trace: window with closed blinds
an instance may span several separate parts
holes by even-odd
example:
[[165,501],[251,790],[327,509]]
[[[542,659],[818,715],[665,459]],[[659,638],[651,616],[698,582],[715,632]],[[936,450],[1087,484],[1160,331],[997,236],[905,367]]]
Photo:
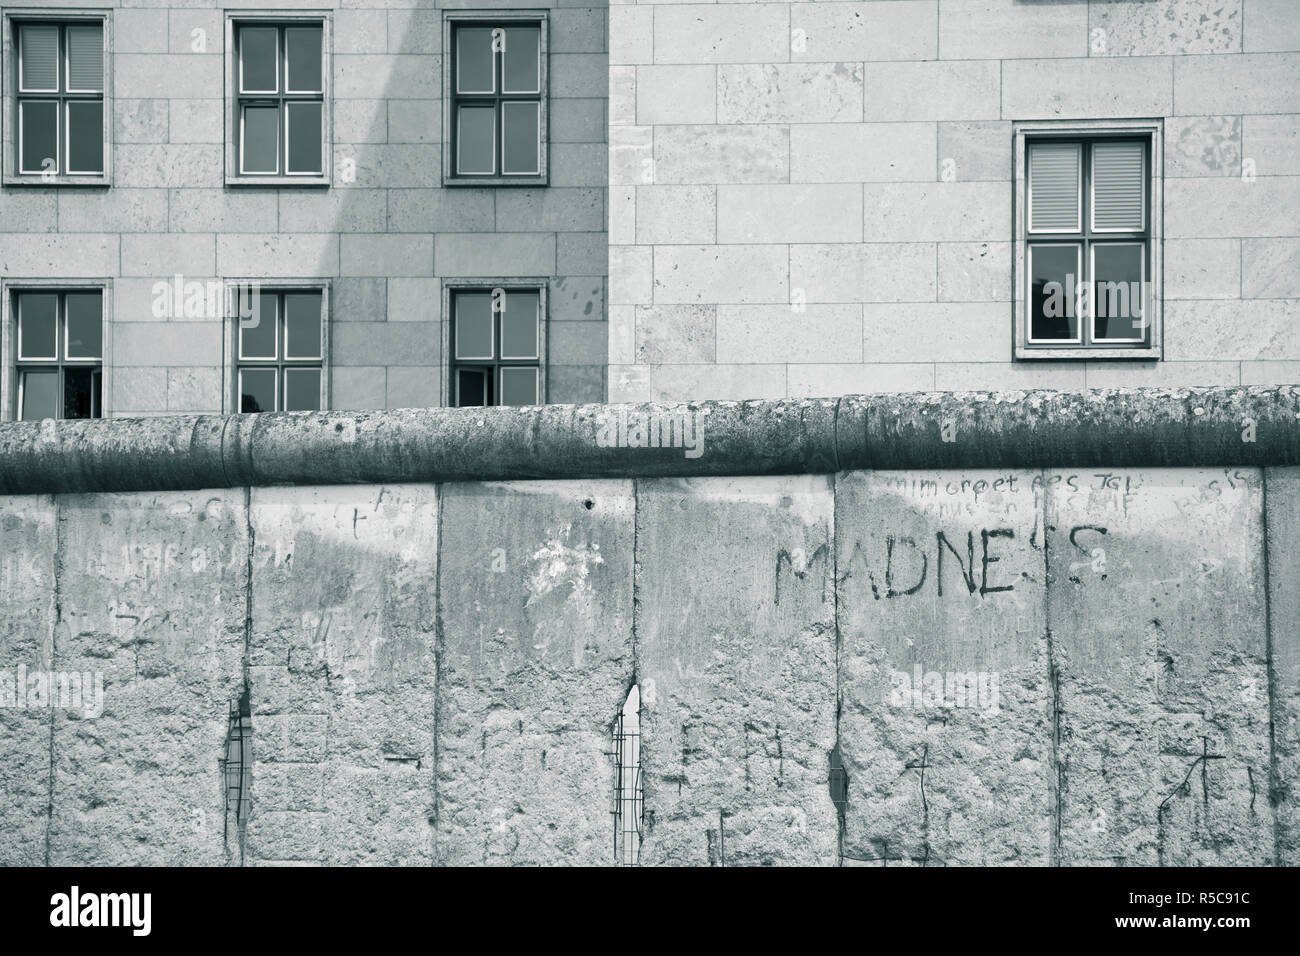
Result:
[[1080,229],[1081,174],[1082,164],[1080,143],[1047,143],[1031,146],[1029,151],[1030,212],[1030,232],[1074,231]]
[[21,92],[58,92],[59,27],[54,25],[26,25],[19,28],[20,66],[20,82],[19,87]]
[[16,26],[18,78],[15,106],[17,134],[16,174],[49,177],[59,175],[104,175],[106,153],[104,27],[103,20],[76,19],[65,22],[20,23]]
[[1097,143],[1093,145],[1092,182],[1092,227],[1094,231],[1138,231],[1144,227],[1145,193],[1145,149],[1142,143],[1126,142],[1122,143]]
[[103,31],[100,25],[85,26],[69,25],[66,31],[68,50],[67,66],[68,72],[67,87],[70,92],[100,92],[103,87]]
[[1140,348],[1151,346],[1149,274],[1151,251],[1148,210],[1149,139],[1100,137],[1085,138],[1046,138],[1026,141],[1027,195],[1028,212],[1025,255],[1026,347],[1109,348]]

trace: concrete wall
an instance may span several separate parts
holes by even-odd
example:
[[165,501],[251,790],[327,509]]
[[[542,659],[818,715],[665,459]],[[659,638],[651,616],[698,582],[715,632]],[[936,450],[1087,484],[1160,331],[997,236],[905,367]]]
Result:
[[[1300,815],[1293,789],[1300,756],[1300,606],[1294,595],[1300,468],[859,471],[801,476],[378,485],[0,497],[0,668],[103,673],[103,714],[60,708],[0,706],[0,864],[607,863],[613,859],[611,731],[632,683],[641,687],[647,864],[1300,864]],[[243,843],[225,818],[220,768],[228,708],[248,682],[254,751],[251,814]],[[848,777],[847,800],[837,807],[827,782],[835,747]]]
[[[549,400],[564,402],[604,400],[605,347],[606,28],[604,3],[492,0],[435,4],[434,0],[319,0],[292,3],[202,0],[145,0],[76,4],[62,1],[44,5],[112,8],[112,188],[9,186],[0,191],[0,273],[7,281],[74,277],[112,280],[112,314],[105,355],[105,409],[109,416],[231,411],[230,357],[220,317],[156,319],[153,285],[181,272],[187,281],[309,278],[332,282],[328,365],[332,408],[375,409],[441,405],[443,378],[441,280],[448,277],[544,277],[550,286]],[[545,188],[442,188],[442,9],[477,9],[548,9],[550,20],[550,185]],[[333,181],[329,189],[226,187],[224,169],[224,11],[286,9],[327,10],[332,18]]]
[[[610,401],[733,399],[935,389],[1290,383],[1300,377],[1300,112],[1300,9],[1290,0],[933,0],[687,4],[664,0],[610,6]],[[1163,120],[1164,361],[1012,362],[1012,124],[1013,120],[1151,118]]]

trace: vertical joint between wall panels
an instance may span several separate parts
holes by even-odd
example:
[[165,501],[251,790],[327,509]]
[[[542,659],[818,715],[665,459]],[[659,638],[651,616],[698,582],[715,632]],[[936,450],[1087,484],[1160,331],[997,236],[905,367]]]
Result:
[[[835,647],[835,744],[828,757],[829,765],[828,785],[832,802],[836,810],[837,833],[837,866],[843,866],[849,779],[843,764],[841,745],[842,687],[841,657],[842,643],[840,616],[840,576],[838,566],[838,475],[840,467],[837,443],[835,469],[831,476],[832,501],[830,542],[832,575],[833,620]],[[836,401],[835,412],[837,430],[840,401]]]
[[[251,485],[243,487],[243,506],[247,544],[245,557],[243,590],[245,598],[239,688],[238,696],[227,702],[226,731],[218,764],[222,789],[223,817],[223,846],[227,863],[243,867],[245,863],[245,836],[251,798],[252,762],[252,739],[250,657],[253,613],[253,568],[255,536],[251,512]],[[235,847],[231,846],[231,827],[233,817]]]
[[1284,866],[1282,846],[1282,829],[1278,811],[1283,792],[1284,783],[1279,769],[1275,735],[1276,716],[1280,701],[1277,691],[1274,651],[1275,646],[1271,602],[1273,581],[1270,559],[1269,501],[1268,497],[1269,479],[1272,469],[1265,467],[1261,469],[1261,520],[1264,586],[1263,590],[1266,672],[1268,711],[1268,754],[1269,804],[1272,815],[1273,853],[1273,866]]
[[1060,675],[1056,658],[1051,621],[1051,596],[1052,590],[1049,541],[1052,527],[1049,523],[1051,494],[1046,468],[1039,471],[1042,499],[1039,504],[1044,576],[1044,630],[1048,671],[1051,733],[1050,752],[1052,771],[1050,782],[1052,823],[1049,850],[1049,865],[1056,866],[1064,865],[1062,826],[1066,774],[1061,759],[1061,714]]
[[[64,538],[62,532],[62,518],[59,495],[51,495],[54,524],[55,544],[53,566],[53,583],[54,587],[53,604],[54,615],[50,636],[50,658],[48,665],[50,670],[55,670],[58,650],[57,640],[63,617],[62,596],[62,580],[64,561]],[[55,719],[57,708],[49,707],[49,716],[47,797],[46,826],[44,849],[44,866],[50,866],[52,862],[52,838],[54,811],[54,793],[56,777],[55,752]]]
[[440,756],[441,706],[443,691],[443,661],[445,653],[445,636],[442,593],[443,545],[443,519],[445,504],[444,483],[436,483],[434,487],[436,514],[435,549],[434,638],[434,675],[433,734],[432,813],[429,821],[431,825],[431,860],[438,863],[438,832],[440,808],[440,790],[439,786]]

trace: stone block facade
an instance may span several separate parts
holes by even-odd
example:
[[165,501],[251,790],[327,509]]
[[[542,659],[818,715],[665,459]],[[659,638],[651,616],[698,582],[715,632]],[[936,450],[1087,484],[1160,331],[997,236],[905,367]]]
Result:
[[[737,399],[931,389],[1269,384],[1295,382],[1300,363],[1300,10],[1287,0],[856,0],[702,3],[563,0],[304,0],[260,6],[253,0],[58,0],[35,7],[5,7],[4,70],[16,79],[16,23],[98,12],[106,16],[107,189],[15,176],[15,83],[6,86],[0,248],[5,307],[0,352],[0,419],[18,418],[14,292],[25,284],[92,279],[106,288],[102,413],[105,417],[236,410],[232,334],[217,302],[200,315],[155,315],[158,283],[317,282],[328,289],[324,403],[335,410],[452,404],[447,283],[522,278],[545,286],[544,401]],[[1016,128],[1018,122],[1148,121],[1160,132],[1159,165],[1151,170],[1157,332],[1149,354],[1028,360],[1017,352],[1017,301],[1022,295]],[[545,15],[547,26],[547,185],[448,185],[447,16],[477,13]],[[269,12],[320,15],[328,25],[328,183],[305,186],[230,184],[230,18]]]
[[[1100,0],[1042,4],[1023,0],[838,0],[825,3],[615,4],[610,7],[610,399],[616,401],[828,395],[891,390],[1285,383],[1300,375],[1300,239],[1300,9],[1282,0]],[[1164,261],[1159,355],[1134,359],[1017,360],[1014,347],[1015,155],[1013,124],[1020,120],[1155,120],[1162,130],[1163,166],[1154,170]]]
[[[473,3],[424,0],[76,0],[7,7],[4,68],[15,77],[15,16],[45,21],[80,12],[104,14],[108,39],[105,63],[109,184],[92,187],[12,181],[12,142],[4,150],[6,185],[0,191],[0,269],[7,296],[28,280],[101,279],[108,294],[104,344],[103,415],[114,417],[189,412],[235,412],[230,332],[217,303],[203,315],[155,316],[156,283],[253,281],[310,280],[327,287],[326,407],[385,408],[439,405],[447,402],[443,280],[461,278],[529,278],[547,287],[549,339],[544,396],[550,402],[601,401],[606,394],[606,10],[603,2],[485,0]],[[546,17],[549,42],[549,179],[545,187],[444,186],[444,14],[463,10],[509,13],[527,10]],[[319,14],[327,23],[329,186],[252,187],[226,182],[228,17],[269,11]],[[16,418],[15,316],[5,308],[3,419]],[[15,109],[11,82],[6,81],[5,113]]]

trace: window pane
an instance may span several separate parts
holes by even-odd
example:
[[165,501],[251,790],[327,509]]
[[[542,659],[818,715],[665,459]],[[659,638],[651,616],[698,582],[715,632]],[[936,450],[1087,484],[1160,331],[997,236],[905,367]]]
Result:
[[68,25],[66,35],[68,50],[68,76],[67,89],[74,91],[101,91],[103,87],[103,41],[102,24],[88,25]]
[[50,92],[58,90],[58,26],[22,26],[20,30],[20,49],[21,90],[28,91]]
[[239,371],[241,400],[240,401],[240,413],[270,412],[276,410],[275,394],[278,371],[272,368],[262,369],[245,369]]
[[99,418],[100,398],[100,370],[96,368],[82,367],[65,367],[64,372],[64,394],[63,417],[71,419]]
[[502,117],[504,154],[503,161],[503,174],[534,174],[539,172],[538,103],[503,103]]
[[495,150],[494,132],[495,112],[494,107],[459,107],[457,172],[464,173],[491,174],[495,172],[494,154]]
[[1078,274],[1080,246],[1074,245],[1030,245],[1029,250],[1029,267],[1031,278],[1030,314],[1030,338],[1037,340],[1079,341],[1078,317],[1076,310],[1076,291],[1081,278]]
[[100,292],[85,293],[70,293],[65,296],[66,320],[66,358],[71,359],[98,359],[102,357],[102,302]]
[[58,103],[53,101],[21,101],[20,106],[21,167],[23,172],[41,172],[47,168],[54,172],[58,172]]
[[68,172],[103,172],[103,129],[102,120],[103,106],[102,101],[74,101],[68,103]]
[[287,171],[295,173],[322,173],[322,137],[321,130],[322,104],[318,102],[287,104],[288,141],[287,146]]
[[457,369],[457,382],[456,405],[460,407],[479,407],[488,404],[487,386],[488,378],[486,370],[482,369]]
[[246,107],[244,111],[243,130],[243,162],[242,171],[246,173],[265,172],[278,173],[279,107]]
[[1145,292],[1143,280],[1144,245],[1128,243],[1124,244],[1098,244],[1093,246],[1094,284],[1092,292],[1094,315],[1094,337],[1098,339],[1145,339],[1145,326],[1142,318]]
[[322,30],[319,26],[286,28],[285,35],[288,76],[286,86],[288,91],[309,92],[321,91]]
[[508,292],[505,298],[505,308],[502,320],[501,358],[506,359],[538,358],[539,294],[534,292]]
[[455,354],[457,359],[490,359],[494,358],[493,317],[491,310],[491,297],[489,293],[460,293],[455,296]]
[[29,421],[57,417],[57,399],[59,373],[55,370],[23,372],[21,377],[22,405],[20,412],[20,419]]
[[538,368],[501,367],[500,371],[501,375],[501,405],[537,405]]
[[57,294],[39,293],[24,293],[19,296],[19,359],[57,359],[57,346],[56,339],[58,300]]
[[457,28],[457,93],[488,93],[495,92],[491,30],[487,28]]
[[1136,142],[1096,143],[1093,148],[1093,228],[1099,230],[1141,231],[1144,226],[1144,144]]
[[239,32],[241,78],[240,90],[244,92],[278,92],[278,27],[242,27]]
[[1030,228],[1036,231],[1073,232],[1080,230],[1079,203],[1080,167],[1080,148],[1078,144],[1046,143],[1030,145],[1029,152]]
[[284,411],[320,411],[321,370],[317,368],[309,369],[285,369],[284,397]]
[[538,27],[510,27],[505,30],[506,47],[504,54],[503,81],[503,92],[539,92],[539,53],[540,31]]
[[321,325],[322,297],[319,292],[286,294],[284,298],[286,339],[285,346],[285,358],[303,359],[307,358],[316,359],[321,357],[322,336]]
[[257,293],[253,302],[252,315],[250,319],[241,319],[239,357],[244,358],[267,359],[276,359],[276,313],[277,295]]

